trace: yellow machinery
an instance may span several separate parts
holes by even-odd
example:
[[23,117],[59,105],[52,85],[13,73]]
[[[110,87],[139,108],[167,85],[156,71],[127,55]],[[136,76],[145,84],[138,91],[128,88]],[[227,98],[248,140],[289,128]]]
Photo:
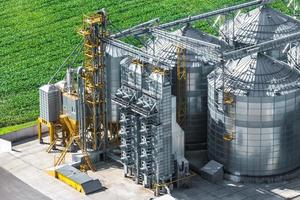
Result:
[[[233,95],[229,92],[225,92],[223,93],[224,95],[224,104],[230,107],[227,107],[227,112],[231,119],[235,120],[234,112],[231,112],[231,109],[234,103],[234,99]],[[226,141],[231,141],[235,139],[235,134],[234,136],[235,130],[234,124],[233,126],[232,124],[232,126],[229,131],[229,132],[223,135],[223,139]],[[235,123],[231,123],[233,124]]]
[[[60,96],[56,94],[55,86],[50,86],[46,88],[40,99],[46,109],[41,112],[47,116],[51,113],[51,122],[38,117],[38,138],[42,143],[42,125],[46,125],[49,129],[50,143],[47,153],[56,147],[56,143],[60,140],[64,148],[55,163],[55,167],[61,164],[64,158],[72,144],[76,144],[82,151],[85,164],[81,165],[81,169],[85,171],[88,169],[96,170],[87,152],[87,148],[91,146],[96,151],[101,150],[105,153],[107,137],[107,130],[109,126],[112,132],[117,132],[119,128],[117,124],[112,124],[108,125],[106,118],[106,98],[105,80],[106,82],[104,59],[105,46],[100,38],[107,38],[106,27],[106,13],[101,10],[95,14],[88,16],[84,16],[83,23],[83,27],[79,33],[84,37],[84,60],[82,73],[76,75],[82,80],[82,84],[78,84],[78,89],[73,91],[69,88],[72,87],[72,75],[67,73],[67,87],[63,87],[60,92]],[[55,113],[60,112],[59,118],[55,118]],[[53,101],[54,97],[61,100]],[[87,109],[80,110],[83,106]],[[61,137],[57,136],[61,131]],[[54,91],[45,90],[49,88]],[[57,109],[61,110],[52,112]],[[60,104],[64,106],[56,106]]]
[[226,141],[232,141],[234,138],[233,133],[226,133],[225,135],[224,133],[223,139]]
[[42,133],[42,125],[44,125],[48,127],[50,140],[50,145],[51,143],[53,148],[53,144],[54,146],[56,141],[55,136],[56,132],[55,128],[55,124],[53,122],[49,122],[45,120],[40,117],[39,117],[37,121],[38,134],[38,138],[41,144],[42,142],[43,144]]
[[224,92],[224,104],[227,105],[232,105],[234,102],[233,95],[228,92]]
[[64,165],[59,167],[58,167],[54,170],[52,170],[48,171],[49,175],[50,175],[67,184],[75,189],[79,192],[87,194],[89,194],[99,190],[103,187],[98,179],[93,179],[86,174],[73,167],[69,165]]
[[[46,152],[50,152],[51,150],[56,148],[56,144],[58,140],[62,140],[61,141],[62,146],[66,146],[71,140],[71,138],[78,135],[78,122],[75,120],[71,119],[66,115],[60,115],[59,118],[60,119],[56,122],[50,122],[45,120],[40,117],[39,117],[37,121],[38,125],[38,138],[41,144],[42,142],[43,144],[42,133],[42,125],[44,125],[48,127],[49,131],[49,140],[50,144]],[[59,138],[58,133],[58,129],[61,129],[61,138]]]
[[84,81],[84,103],[85,101],[89,110],[89,116],[85,121],[85,130],[91,133],[92,142],[92,146],[94,150],[100,150],[102,144],[104,151],[106,147],[107,135],[107,128],[108,126],[106,118],[106,103],[105,96],[106,98],[105,81],[105,69],[104,58],[105,46],[103,42],[98,38],[103,38],[107,37],[106,26],[106,14],[104,11],[100,11],[92,16],[85,16],[83,22],[83,29],[79,32],[84,38],[84,61],[83,65],[84,69],[84,73],[82,74],[82,78]]

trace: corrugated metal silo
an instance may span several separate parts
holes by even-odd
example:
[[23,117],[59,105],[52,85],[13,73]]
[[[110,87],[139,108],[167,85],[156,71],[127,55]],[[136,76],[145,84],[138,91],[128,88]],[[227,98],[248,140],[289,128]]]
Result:
[[[185,58],[187,77],[183,95],[178,95],[178,91],[176,92],[177,77],[176,74],[176,67],[174,68],[172,80],[172,91],[174,95],[177,95],[177,102],[178,102],[185,98],[186,104],[186,114],[185,123],[182,127],[185,132],[185,143],[187,149],[197,149],[206,148],[207,134],[207,75],[215,68],[215,64],[211,62],[203,56],[199,56],[194,52],[187,50],[185,53]],[[227,46],[226,43],[219,39],[202,32],[197,29],[188,26],[174,32],[176,34],[219,45],[223,47]],[[174,59],[177,59],[177,47],[170,43],[156,39],[154,48],[152,44],[149,45],[153,48],[149,48],[150,53],[154,49],[155,49],[155,54],[161,56],[170,56],[171,51]]]
[[[197,149],[205,147],[207,139],[207,76],[216,66],[216,65],[203,57],[199,58],[196,54],[191,51],[187,51],[186,54],[187,69],[186,96],[187,105],[186,106],[186,124],[184,128],[185,132],[185,141],[187,149]],[[195,39],[201,40],[207,42],[220,45],[225,48],[226,44],[220,40],[196,29],[187,27],[182,30],[182,35]],[[181,96],[177,96],[177,98],[184,98]]]
[[209,112],[208,127],[208,146],[209,158],[224,164],[225,170],[229,173],[234,175],[259,177],[283,174],[300,167],[300,153],[299,148],[300,136],[299,132],[300,128],[300,88],[299,86],[300,74],[298,70],[282,62],[277,61],[266,55],[260,54],[256,56],[249,56],[241,59],[228,62],[224,71],[220,68],[213,71],[208,77],[208,108]]

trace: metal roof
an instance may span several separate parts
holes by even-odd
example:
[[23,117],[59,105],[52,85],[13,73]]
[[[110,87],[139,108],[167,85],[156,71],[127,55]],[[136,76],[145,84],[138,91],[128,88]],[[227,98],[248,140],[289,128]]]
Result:
[[224,76],[222,76],[222,70],[220,67],[208,76],[209,82],[216,81],[216,88],[223,88],[223,82],[224,80],[225,91],[226,91],[239,96],[267,96],[284,95],[299,89],[300,85],[300,74],[298,69],[294,68],[283,62],[274,59],[266,55],[262,54],[258,54],[245,57],[241,59],[228,61],[225,66],[224,71]]
[[266,6],[263,6],[250,11],[251,12],[240,14],[232,20],[227,21],[220,29],[220,33],[222,37],[244,44],[255,44],[282,37],[290,34],[300,30],[300,21]]
[[[177,55],[177,46],[170,42],[168,42],[160,38],[156,38],[154,41],[152,40],[147,44],[145,48],[147,52],[165,59],[172,60],[176,63]],[[173,33],[177,35],[184,36],[210,43],[214,44],[219,45],[224,49],[228,47],[227,43],[221,40],[216,37],[210,35],[199,30],[198,29],[187,26],[184,27],[173,32]],[[186,59],[187,67],[200,67],[197,65],[194,64],[196,63],[209,63],[211,62],[209,58],[208,57],[207,59],[205,55],[197,55],[191,51],[187,50],[190,52],[188,53],[187,54]]]
[[187,26],[186,26],[181,29],[178,30],[178,34],[189,37],[195,39],[207,42],[214,44],[219,45],[224,48],[227,46],[227,43],[223,41],[216,37],[201,31],[198,29]]

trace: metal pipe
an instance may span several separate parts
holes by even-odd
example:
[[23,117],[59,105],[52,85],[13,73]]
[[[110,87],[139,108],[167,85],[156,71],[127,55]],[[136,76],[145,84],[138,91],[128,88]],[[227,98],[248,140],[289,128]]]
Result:
[[84,81],[81,77],[83,73],[84,70],[83,67],[79,67],[77,70],[77,78],[78,88],[79,106],[79,134],[81,139],[82,147],[83,150],[86,150],[86,140],[85,136],[86,126],[85,124],[86,114],[84,98],[85,93],[84,89],[84,85],[83,81]]
[[[160,25],[156,27],[159,28],[163,29],[168,28],[182,24],[184,24],[203,19],[222,14],[249,7],[254,6],[258,6],[263,5],[269,3],[274,0],[258,0],[238,5],[226,8],[225,8],[210,12],[201,14],[195,16],[191,16],[178,20]],[[146,33],[149,32],[149,28],[155,24],[155,23],[159,23],[159,18],[156,18],[144,23],[138,25],[120,32],[115,34],[111,35],[111,38],[119,38],[134,34],[137,35],[141,35]]]
[[281,47],[289,43],[295,42],[300,40],[300,32],[296,32],[287,36],[265,42],[255,45],[237,50],[223,53],[222,57],[224,60],[237,59],[244,57],[251,54],[262,52],[270,50]]
[[177,35],[173,33],[169,32],[168,32],[161,30],[155,28],[155,29],[150,30],[154,33],[154,37],[155,36],[166,38],[173,38],[179,41],[180,41],[184,42],[188,44],[188,43],[192,45],[209,47],[215,49],[221,49],[221,46],[216,44],[211,43],[199,40],[189,37],[188,37],[181,35]]
[[159,66],[162,68],[167,70],[171,68],[171,67],[174,63],[172,61],[156,56],[151,55],[132,45],[130,45],[121,41],[109,38],[109,39],[104,38],[102,39],[107,45],[111,45],[111,47],[115,47],[124,52],[121,52],[123,56],[127,55],[138,59],[144,62],[146,62],[154,65],[155,66]]
[[66,79],[66,85],[67,93],[70,94],[72,93],[73,89],[73,79],[72,75],[73,73],[73,69],[70,67],[67,68]]
[[122,31],[118,33],[111,35],[112,38],[118,38],[125,37],[132,34],[139,34],[143,33],[150,27],[157,23],[159,23],[160,19],[159,18],[155,18],[155,19],[150,20],[146,22],[140,24],[130,28]]
[[73,50],[64,61],[62,64],[51,78],[48,83],[49,84],[53,81],[55,77],[65,65],[70,59],[72,56],[81,45],[82,47],[82,44],[83,40],[81,40],[76,46]]
[[199,55],[205,55],[210,60],[215,62],[220,60],[221,50],[220,52],[221,47],[222,46],[218,45],[199,40],[198,40],[184,36],[178,35],[164,31],[156,29],[153,29],[153,35],[157,37],[161,38],[166,41],[170,42],[175,45],[183,48],[191,50]]
[[237,10],[253,6],[258,6],[266,4],[271,2],[273,0],[257,0],[253,1],[246,3],[221,9],[210,12],[205,13],[194,16],[190,16],[183,19],[178,20],[160,25],[157,27],[162,29],[169,28],[175,26],[192,22],[203,19],[218,15],[219,15]]

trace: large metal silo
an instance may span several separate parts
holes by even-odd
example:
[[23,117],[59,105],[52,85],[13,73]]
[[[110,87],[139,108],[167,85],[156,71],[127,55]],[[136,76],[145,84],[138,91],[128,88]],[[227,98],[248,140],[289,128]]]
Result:
[[[187,96],[177,95],[178,102],[182,98],[186,98],[186,122],[183,128],[185,132],[185,142],[187,150],[206,148],[207,136],[207,76],[214,68],[215,70],[216,65],[204,57],[199,58],[194,52],[188,50],[186,53],[186,60],[187,74],[185,94]],[[182,30],[182,35],[195,39],[220,45],[225,48],[226,44],[217,38],[204,33],[196,29],[188,27]]]
[[228,62],[223,70],[221,67],[213,71],[208,77],[208,150],[209,158],[224,164],[225,169],[228,173],[239,176],[261,177],[284,174],[300,167],[300,153],[299,149],[300,135],[300,88],[299,86],[300,74],[297,69],[263,54],[249,56],[241,59]]
[[[213,63],[203,55],[200,56],[193,52],[187,49],[184,54],[184,62],[186,66],[186,80],[182,89],[182,93],[179,92],[177,85],[179,82],[177,79],[177,70],[176,72],[178,61],[178,51],[177,46],[173,45],[173,44],[163,40],[158,39],[149,45],[152,48],[148,48],[150,53],[154,50],[155,55],[158,55],[163,58],[165,57],[169,59],[174,57],[176,65],[173,69],[172,82],[172,93],[177,96],[177,103],[184,101],[185,103],[185,108],[179,108],[177,104],[177,111],[181,109],[185,109],[185,118],[183,124],[177,117],[177,121],[181,126],[185,133],[185,146],[187,150],[196,150],[206,148],[207,134],[207,75],[215,68],[215,64]],[[202,32],[192,27],[187,26],[174,32],[174,34],[180,35],[199,40],[219,45],[224,48],[227,46],[225,42],[217,38]]]
[[[201,62],[195,63],[189,63],[187,67],[187,75],[185,91],[184,97],[177,92],[177,98],[179,102],[182,98],[186,98],[186,112],[185,123],[182,128],[185,132],[185,143],[188,150],[205,148],[207,139],[207,79],[207,75],[213,70],[215,66],[210,64]],[[189,55],[194,57],[192,54]],[[186,53],[191,53],[190,51]]]

